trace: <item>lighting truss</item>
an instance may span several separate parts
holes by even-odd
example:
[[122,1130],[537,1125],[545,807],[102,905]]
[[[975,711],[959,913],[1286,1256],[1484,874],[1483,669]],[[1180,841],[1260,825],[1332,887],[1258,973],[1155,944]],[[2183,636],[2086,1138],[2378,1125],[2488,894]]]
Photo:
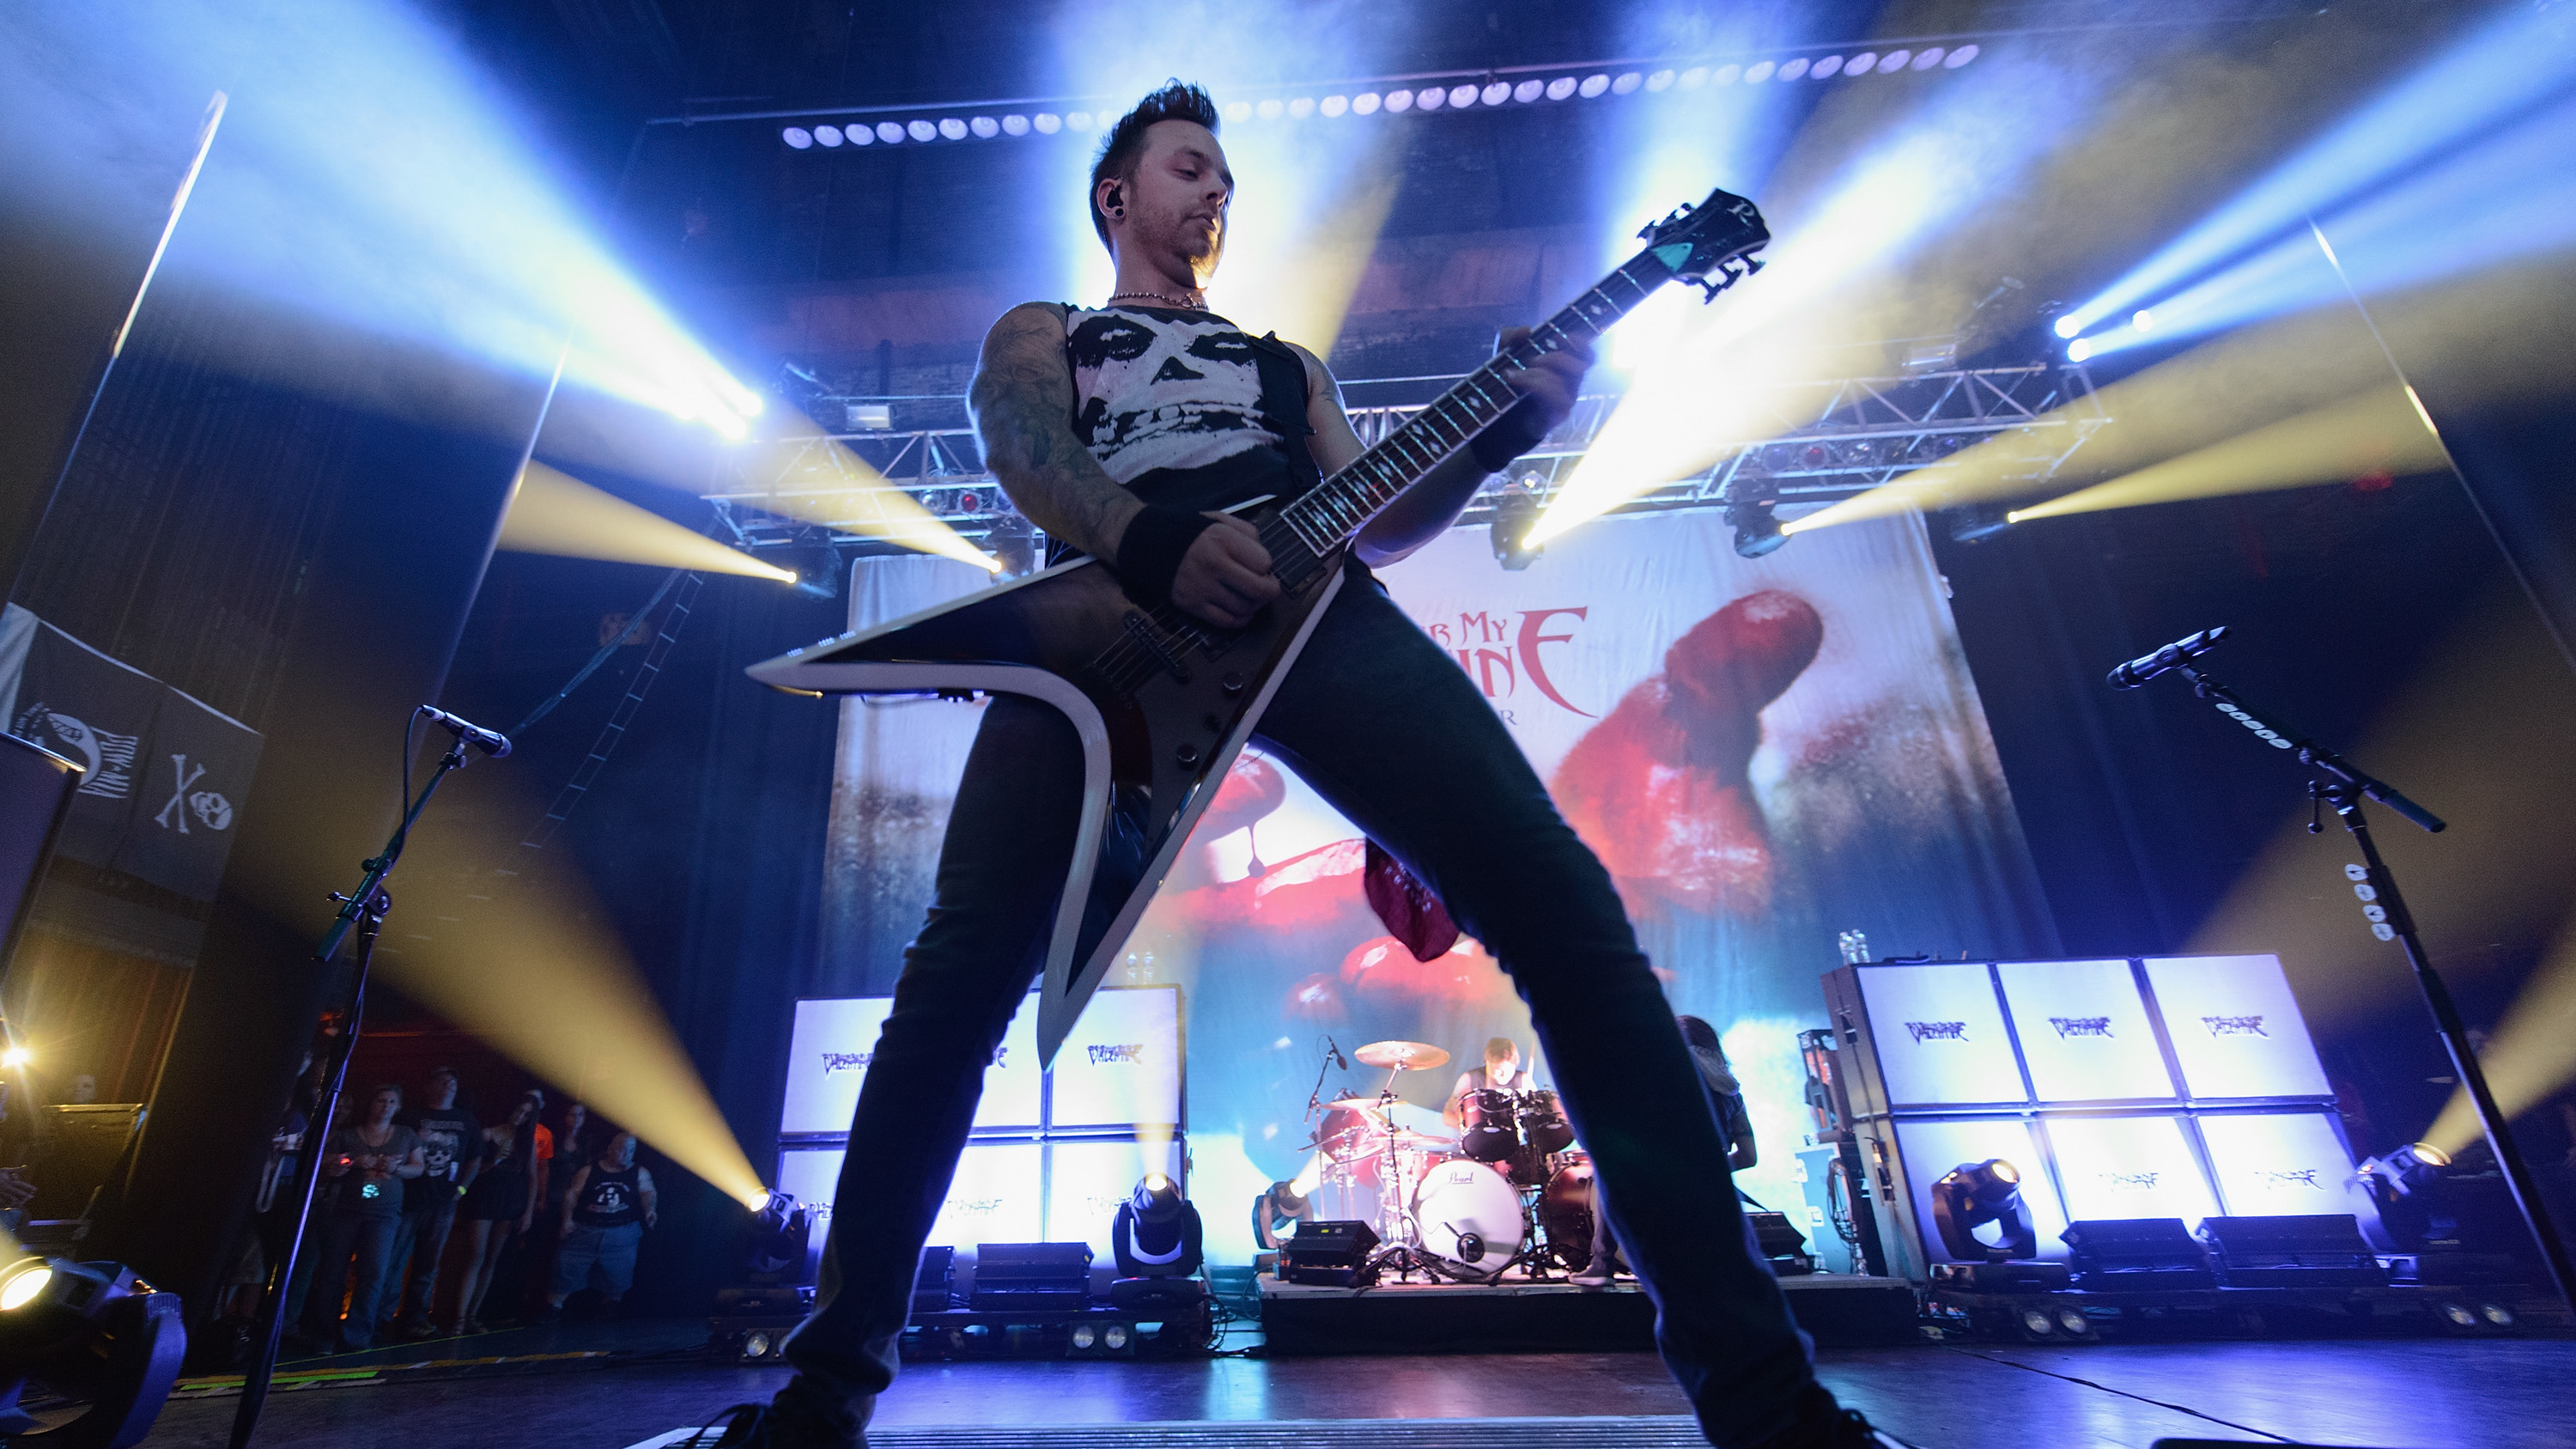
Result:
[[[1730,443],[1709,468],[1631,498],[1616,513],[1709,511],[1756,496],[1796,513],[1876,489],[1970,445],[2000,439],[2010,451],[2000,468],[2040,490],[2112,418],[2101,408],[2085,368],[2032,362],[2026,365],[1915,371],[1781,384],[1764,392],[1759,434]],[[744,463],[713,500],[737,545],[754,550],[832,541],[860,547],[882,492],[902,492],[969,540],[1027,528],[989,471],[960,396],[902,400],[931,424],[904,430],[816,434],[788,452],[785,463],[752,470]],[[1544,505],[1569,478],[1620,401],[1618,394],[1587,394],[1560,428],[1479,491],[1457,525],[1487,527],[1503,487],[1516,482]],[[1425,404],[1353,406],[1350,419],[1363,445],[1375,445]],[[810,410],[843,417],[868,400],[821,395]],[[853,455],[877,471],[874,481],[848,468]],[[1452,378],[1401,379],[1436,390]],[[1383,385],[1356,379],[1343,385],[1354,390]]]
[[[1642,59],[1380,76],[1301,86],[1230,87],[1222,116],[1231,124],[1487,109],[1744,86],[1786,85],[1960,69],[1978,59],[1983,46],[1968,35],[1946,35],[1700,58]],[[911,106],[864,106],[710,113],[655,118],[647,124],[695,126],[721,122],[780,122],[779,139],[788,150],[821,155],[848,149],[1083,134],[1114,119],[1116,104],[1101,96],[940,102]]]
[[[1743,439],[1727,442],[1709,468],[1642,493],[1611,511],[1617,513],[1693,511],[1761,498],[1799,513],[1875,489],[1973,444],[2000,439],[2009,449],[2002,475],[2028,479],[2036,492],[2110,419],[2096,398],[2089,374],[2080,365],[2035,363],[2013,366],[1919,370],[1778,384],[1761,394],[1760,423]],[[1507,476],[1546,502],[1569,479],[1618,399],[1587,396],[1563,426],[1513,465]],[[1502,478],[1476,499],[1463,522],[1482,521]],[[1381,436],[1403,419],[1374,422]]]

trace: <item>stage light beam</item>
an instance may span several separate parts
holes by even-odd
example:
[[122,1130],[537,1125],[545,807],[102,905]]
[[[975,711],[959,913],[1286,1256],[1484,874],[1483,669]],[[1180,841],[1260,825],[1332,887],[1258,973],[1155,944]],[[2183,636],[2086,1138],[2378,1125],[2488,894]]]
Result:
[[2441,468],[2447,457],[2410,390],[2391,386],[2293,417],[2117,478],[2006,514],[2007,522],[2017,525],[2040,519],[2143,505],[2308,486],[2378,472],[2399,475]]
[[[2274,320],[2212,339],[2044,415],[2040,421],[2062,421],[2092,407],[2115,421],[2090,439],[2068,465],[2076,477],[2117,477],[2390,384],[2389,356],[2405,358],[2409,374],[2440,397],[2491,402],[2534,396],[2563,375],[2563,358],[2576,343],[2576,292],[2563,269],[2537,262],[2406,294],[2374,310],[2387,352],[2350,308],[2335,308]],[[1872,518],[2028,497],[2043,486],[2035,480],[2027,440],[2007,432],[1783,525],[1790,534]],[[2406,404],[2433,437],[2431,422],[2411,395]]]
[[[2476,31],[2304,149],[2068,315],[2068,337],[2191,280],[2384,180],[2519,113],[2576,79],[2576,51],[2553,31],[2562,22],[2537,5],[2505,5]],[[2456,240],[2460,229],[2445,224],[2442,235]]]
[[[1899,269],[1984,198],[2015,183],[2047,150],[2047,141],[2090,112],[2092,97],[2074,78],[2026,70],[2003,71],[1907,114],[1855,162],[1824,161],[1849,154],[1849,138],[1813,119],[1807,129],[1820,184],[1817,200],[1765,206],[1775,235],[1762,274],[1688,316],[1667,355],[1640,368],[1627,394],[1542,515],[1527,541],[1541,545],[1651,489],[1708,468],[1732,447],[1777,436],[1784,425],[1773,409],[1781,385],[1846,375],[1850,355],[1836,350],[1901,335],[1889,323],[1914,311]],[[1847,108],[1862,91],[1846,89],[1828,105]]]
[[760,436],[737,451],[735,476],[770,480],[769,490],[754,501],[764,511],[971,564],[992,573],[1001,571],[999,560],[983,552],[796,409],[784,406],[772,409],[760,427]]
[[553,1087],[581,1101],[735,1201],[766,1200],[766,1190],[673,1030],[576,866],[561,852],[523,848],[507,822],[538,814],[516,789],[488,776],[473,805],[426,818],[390,888],[403,903],[378,951],[378,970],[403,993],[479,1038]]
[[[2561,924],[2544,955],[2490,1037],[2479,1061],[2499,1107],[2509,1121],[2543,1104],[2576,1079],[2576,914],[2570,914]],[[2465,1088],[2456,1088],[2422,1140],[2452,1157],[2483,1137],[2483,1130]]]
[[678,568],[759,578],[793,585],[796,576],[532,459],[522,471],[505,514],[497,546],[500,550]]

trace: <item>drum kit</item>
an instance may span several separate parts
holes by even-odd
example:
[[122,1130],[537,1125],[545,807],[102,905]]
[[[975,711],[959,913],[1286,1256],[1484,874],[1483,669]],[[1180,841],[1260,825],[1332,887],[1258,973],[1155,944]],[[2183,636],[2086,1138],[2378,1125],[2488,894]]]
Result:
[[1464,1097],[1462,1132],[1456,1139],[1395,1126],[1396,1082],[1404,1071],[1438,1068],[1450,1060],[1448,1051],[1423,1043],[1392,1040],[1371,1043],[1350,1053],[1360,1064],[1387,1071],[1387,1081],[1376,1095],[1346,1097],[1330,1103],[1317,1149],[1323,1157],[1322,1181],[1352,1192],[1375,1186],[1381,1247],[1367,1266],[1372,1275],[1392,1271],[1407,1282],[1414,1272],[1466,1281],[1493,1282],[1514,1266],[1531,1278],[1545,1278],[1552,1267],[1576,1270],[1589,1261],[1592,1238],[1591,1166],[1588,1154],[1573,1147],[1573,1133],[1553,1091],[1477,1090]]

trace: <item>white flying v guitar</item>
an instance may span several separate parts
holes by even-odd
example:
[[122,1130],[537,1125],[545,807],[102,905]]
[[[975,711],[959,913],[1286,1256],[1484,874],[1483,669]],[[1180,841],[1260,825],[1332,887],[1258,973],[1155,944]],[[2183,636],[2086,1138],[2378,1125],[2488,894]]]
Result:
[[1284,592],[1242,630],[1219,630],[1168,606],[1147,610],[1130,601],[1109,571],[1086,557],[897,621],[804,647],[748,669],[752,679],[787,691],[815,694],[1017,694],[1045,702],[1070,719],[1084,751],[1083,813],[1043,967],[1038,1028],[1041,1060],[1049,1063],[1138,921],[1186,838],[1343,580],[1342,559],[1363,524],[1519,401],[1502,374],[1576,339],[1597,336],[1667,281],[1700,284],[1712,297],[1761,265],[1750,256],[1770,239],[1753,203],[1720,190],[1646,229],[1644,248],[1506,352],[1482,366],[1360,457],[1291,502],[1260,504],[1243,515],[1257,527]]

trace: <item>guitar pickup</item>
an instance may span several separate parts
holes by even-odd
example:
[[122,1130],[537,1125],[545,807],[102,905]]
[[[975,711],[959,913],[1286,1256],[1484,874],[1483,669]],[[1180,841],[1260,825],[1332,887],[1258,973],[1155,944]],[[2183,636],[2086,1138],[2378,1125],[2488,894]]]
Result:
[[1192,679],[1191,671],[1173,647],[1171,641],[1140,613],[1128,612],[1122,621],[1124,628],[1148,650],[1178,682],[1185,684]]

